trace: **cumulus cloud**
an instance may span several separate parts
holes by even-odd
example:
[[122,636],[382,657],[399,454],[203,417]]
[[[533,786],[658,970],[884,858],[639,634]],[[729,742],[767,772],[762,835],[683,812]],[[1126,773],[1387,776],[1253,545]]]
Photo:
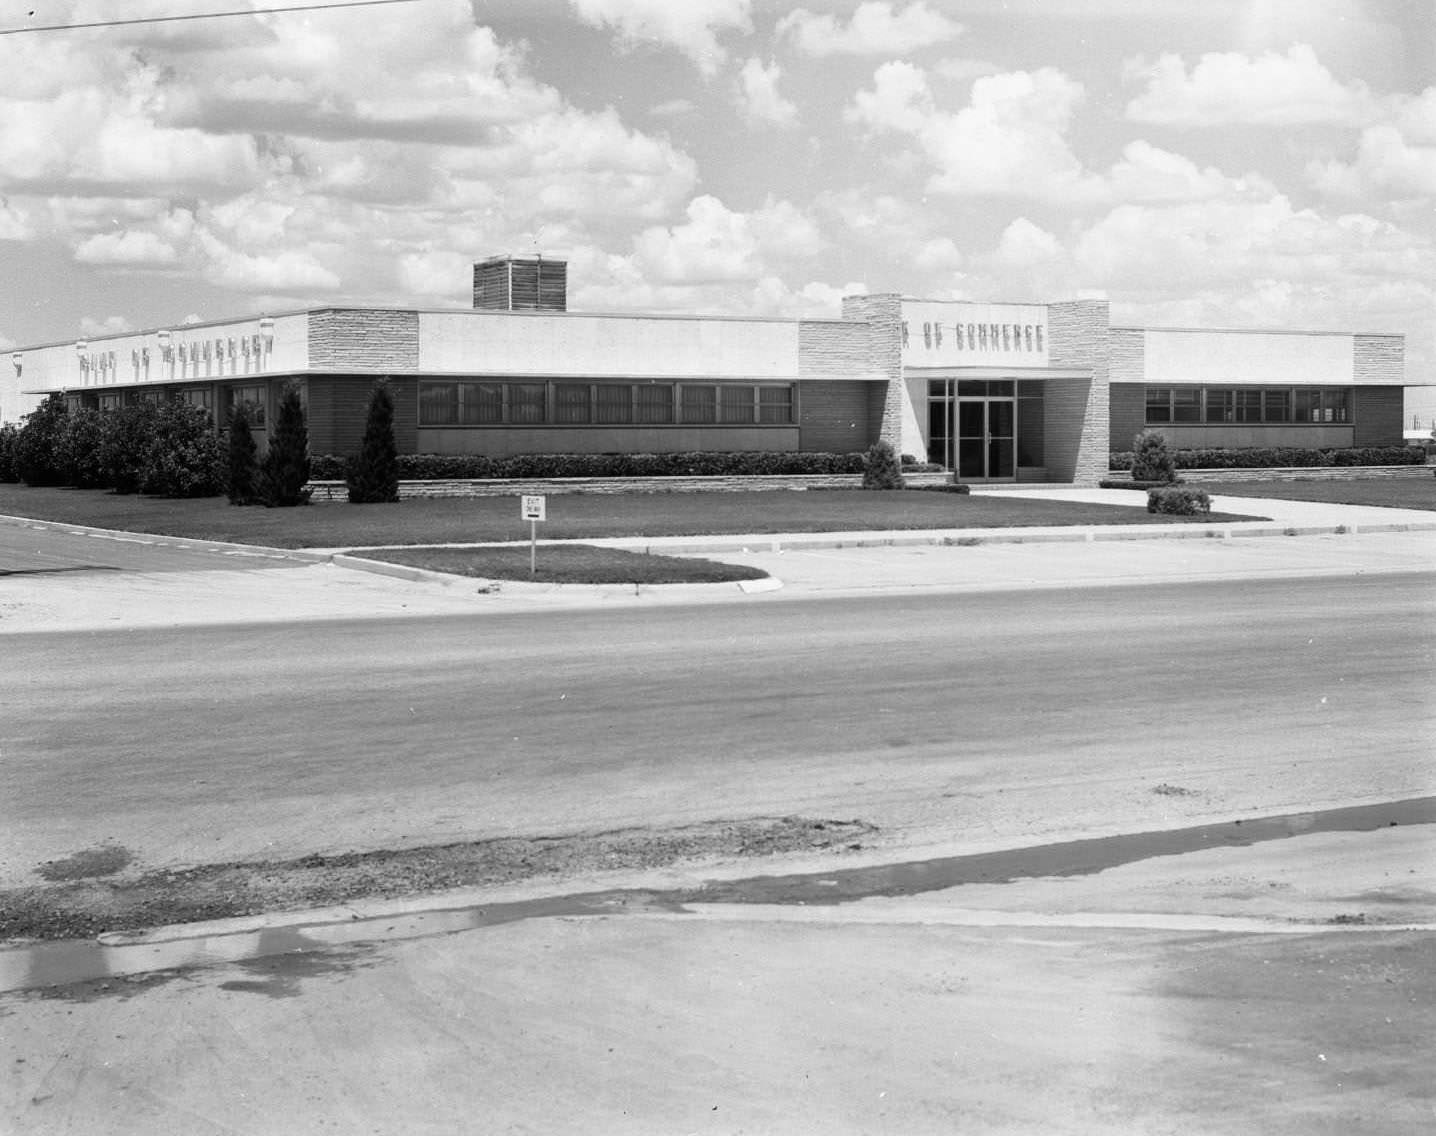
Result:
[[95,338],[125,334],[135,329],[128,319],[120,315],[111,315],[100,320],[89,316],[82,317],[80,323],[80,331],[83,336]]
[[632,263],[645,277],[672,284],[696,284],[755,280],[768,273],[771,258],[801,258],[813,255],[823,247],[823,240],[815,224],[788,202],[769,199],[761,208],[747,213],[732,211],[716,198],[705,194],[692,200],[686,211],[686,221],[676,226],[647,228],[635,238]]
[[847,24],[830,15],[815,14],[805,9],[799,9],[783,17],[777,24],[778,35],[789,39],[797,51],[810,56],[855,55],[903,55],[917,49],[953,40],[963,32],[962,26],[918,0],[901,9],[886,0],[867,0],[858,6]]
[[1252,194],[1268,196],[1274,191],[1271,183],[1253,174],[1243,178],[1231,178],[1212,167],[1199,168],[1190,158],[1154,146],[1142,139],[1124,146],[1121,160],[1114,164],[1107,177],[1112,196],[1118,200],[1136,202],[1174,202],[1208,200],[1223,197],[1240,197]]
[[1417,200],[1436,198],[1436,145],[1414,145],[1395,126],[1381,125],[1363,130],[1356,157],[1350,163],[1337,160],[1313,161],[1306,170],[1311,181],[1319,190],[1336,197]]
[[749,124],[788,127],[796,125],[798,114],[796,105],[781,94],[778,88],[782,70],[777,63],[763,64],[758,58],[751,58],[743,65],[738,78],[736,93],[737,106]]
[[1235,53],[1207,53],[1189,70],[1180,56],[1166,53],[1153,62],[1133,61],[1128,68],[1129,77],[1145,79],[1147,88],[1127,105],[1126,114],[1130,120],[1171,126],[1200,127],[1235,125],[1293,126],[1307,124],[1358,125],[1371,119],[1378,103],[1363,83],[1341,83],[1319,60],[1311,46],[1296,43],[1283,54],[1268,52],[1256,57]]
[[573,0],[569,1],[580,18],[591,25],[614,29],[627,44],[657,43],[675,47],[690,58],[704,75],[714,75],[727,59],[727,52],[718,41],[719,33],[728,31],[752,32],[751,0]]
[[174,247],[162,240],[156,233],[144,231],[125,231],[117,233],[100,233],[83,241],[75,248],[74,257],[77,262],[96,265],[158,266],[174,265],[180,258]]
[[938,107],[923,70],[900,60],[878,67],[871,90],[859,91],[847,113],[847,120],[878,131],[887,130],[911,136],[934,167],[928,185],[935,192],[963,196],[1000,196],[1033,197],[1078,204],[1102,198],[1107,192],[1099,179],[1085,171],[1064,137],[1074,109],[1083,96],[1082,86],[1053,68],[985,76],[974,81],[969,105],[953,113]]

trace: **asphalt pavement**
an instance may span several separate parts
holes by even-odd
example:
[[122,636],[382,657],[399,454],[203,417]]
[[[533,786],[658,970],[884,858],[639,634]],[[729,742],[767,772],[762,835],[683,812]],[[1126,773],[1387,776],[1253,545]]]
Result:
[[[582,1132],[587,1133],[1276,1133],[1411,1133],[1436,1125],[1429,1042],[1436,1029],[1436,885],[1429,823],[1361,832],[1304,833],[1298,817],[1287,840],[1156,857],[1071,879],[1034,879],[832,904],[709,904],[568,911],[545,884],[395,906],[264,918],[242,928],[192,926],[167,933],[185,946],[183,969],[167,970],[159,934],[154,965],[88,982],[0,995],[0,1129],[28,1133]],[[1213,507],[1271,519],[1209,526],[751,536],[611,543],[759,564],[781,584],[758,592],[727,585],[594,589],[482,582],[352,562],[339,549],[277,559],[168,539],[126,550],[166,564],[97,571],[105,541],[65,525],[50,531],[70,546],[0,579],[0,634],[599,608],[624,611],[671,604],[763,605],[841,595],[1096,588],[1135,583],[1410,575],[1404,594],[1436,577],[1436,514],[1218,497]],[[1195,798],[1175,777],[1147,793],[1150,803],[1177,810]],[[363,915],[363,939],[327,945],[320,929]],[[1031,493],[1135,504],[1123,491],[1053,489]],[[523,917],[484,922],[485,908],[532,900]],[[33,523],[0,519],[0,558],[14,532]],[[409,933],[427,907],[458,913]],[[1055,779],[1051,804],[1060,810],[1074,780]],[[681,870],[637,888],[694,882]],[[73,944],[72,962],[96,958],[95,944]],[[1415,598],[1409,618],[1428,621],[1430,602]],[[1421,731],[1431,704],[1409,708]],[[821,890],[824,864],[806,865]]]

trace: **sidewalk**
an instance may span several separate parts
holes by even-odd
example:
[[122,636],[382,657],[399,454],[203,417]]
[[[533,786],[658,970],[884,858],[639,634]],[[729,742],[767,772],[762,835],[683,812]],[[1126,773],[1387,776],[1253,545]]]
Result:
[[[1047,527],[601,539],[577,542],[674,555],[709,556],[762,568],[773,582],[679,585],[560,585],[451,576],[362,560],[338,548],[285,553],[297,566],[267,569],[95,573],[6,577],[0,590],[0,633],[452,615],[665,604],[756,602],[840,595],[963,590],[976,591],[1428,571],[1436,566],[1436,512],[1242,498],[1215,498],[1214,510],[1271,518],[1267,520],[1184,525]],[[1006,493],[1144,507],[1145,497],[1123,490],[1040,488]],[[234,551],[233,546],[156,536],[155,544]]]

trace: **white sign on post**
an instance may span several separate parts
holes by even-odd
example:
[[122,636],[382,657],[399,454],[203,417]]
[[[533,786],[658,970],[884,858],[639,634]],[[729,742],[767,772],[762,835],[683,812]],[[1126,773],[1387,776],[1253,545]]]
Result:
[[541,495],[523,495],[521,499],[521,511],[522,519],[537,522],[546,520],[546,497]]
[[521,495],[521,518],[530,522],[531,543],[530,552],[530,579],[534,578],[536,574],[536,534],[537,522],[546,521],[546,497],[542,495]]

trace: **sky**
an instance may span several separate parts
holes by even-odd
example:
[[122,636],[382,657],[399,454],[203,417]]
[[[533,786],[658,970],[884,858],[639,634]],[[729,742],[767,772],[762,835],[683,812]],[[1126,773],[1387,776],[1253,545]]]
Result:
[[[0,0],[0,348],[330,304],[433,308],[469,306],[473,261],[506,252],[567,258],[571,310],[837,316],[842,295],[873,290],[922,297],[1027,302],[1106,297],[1116,326],[1273,327],[1406,333],[1408,382],[1436,384],[1436,9],[1429,0],[744,0],[433,0],[285,13],[261,11],[311,0]],[[238,11],[236,16],[70,30],[6,32],[49,25]],[[1436,413],[1435,387],[1408,399],[1408,412]]]

